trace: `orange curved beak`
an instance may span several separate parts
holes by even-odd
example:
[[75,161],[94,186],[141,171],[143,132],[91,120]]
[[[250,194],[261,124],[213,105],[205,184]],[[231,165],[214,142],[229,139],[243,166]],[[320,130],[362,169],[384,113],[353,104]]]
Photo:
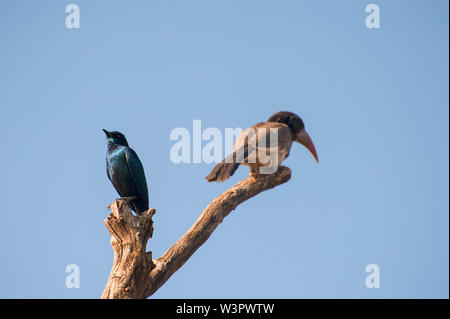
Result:
[[304,130],[300,131],[295,138],[295,140],[305,146],[311,153],[317,162],[318,162],[318,156],[314,145],[310,137],[307,132],[303,129]]

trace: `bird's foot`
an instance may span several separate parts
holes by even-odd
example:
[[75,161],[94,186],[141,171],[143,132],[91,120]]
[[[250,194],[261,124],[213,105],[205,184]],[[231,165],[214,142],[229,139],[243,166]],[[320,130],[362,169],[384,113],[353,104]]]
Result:
[[260,177],[261,174],[260,173],[258,169],[257,168],[253,168],[253,166],[250,170],[250,172],[249,176],[253,178],[257,178]]
[[122,200],[128,202],[132,201],[137,199],[137,196],[131,196],[129,197],[122,197],[118,198],[118,200]]
[[[137,196],[131,196],[129,197],[121,197],[116,199],[116,200],[120,200],[125,201],[125,202],[128,206],[130,202],[137,199]],[[110,205],[108,205],[107,207],[109,210],[110,206]]]

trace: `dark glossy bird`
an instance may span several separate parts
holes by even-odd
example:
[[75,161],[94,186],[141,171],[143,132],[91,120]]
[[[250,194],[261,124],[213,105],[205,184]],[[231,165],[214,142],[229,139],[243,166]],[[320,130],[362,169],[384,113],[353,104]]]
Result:
[[139,215],[149,209],[149,200],[147,184],[143,166],[138,156],[134,150],[130,148],[126,139],[122,133],[115,131],[110,132],[104,129],[108,144],[106,158],[106,169],[107,175],[117,192],[123,199],[127,199],[132,209]]
[[269,118],[267,122],[260,122],[245,130],[238,136],[232,153],[221,162],[217,164],[205,179],[209,182],[221,182],[226,180],[233,175],[240,165],[250,166],[250,175],[275,173],[285,158],[289,156],[290,149],[293,141],[303,144],[312,154],[318,163],[318,157],[313,143],[310,137],[306,131],[302,119],[294,113],[283,111],[274,114]]

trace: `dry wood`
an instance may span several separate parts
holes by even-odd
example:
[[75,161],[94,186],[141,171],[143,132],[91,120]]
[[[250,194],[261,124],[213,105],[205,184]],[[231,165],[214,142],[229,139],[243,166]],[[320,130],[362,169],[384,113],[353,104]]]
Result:
[[273,188],[288,181],[291,176],[291,169],[281,166],[275,174],[251,176],[226,191],[209,204],[191,228],[171,247],[157,260],[152,260],[151,252],[146,252],[146,245],[153,232],[153,224],[152,217],[155,211],[152,207],[141,216],[136,216],[131,213],[125,201],[116,199],[110,206],[112,211],[110,215],[104,222],[111,235],[111,242],[114,252],[114,258],[112,270],[106,286],[101,298],[146,298],[150,296],[166,282],[194,253],[208,238],[225,217],[241,203],[263,191]]

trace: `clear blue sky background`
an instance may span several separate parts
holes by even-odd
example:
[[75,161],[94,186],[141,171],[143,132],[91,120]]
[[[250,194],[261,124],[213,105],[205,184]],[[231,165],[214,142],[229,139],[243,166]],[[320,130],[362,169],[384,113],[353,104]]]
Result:
[[[205,0],[175,1],[23,1],[1,0],[0,7],[0,131],[2,135],[0,193],[0,239],[2,246],[0,269],[0,297],[61,298],[96,298],[101,295],[112,265],[113,254],[103,221],[108,213],[106,208],[117,196],[105,173],[106,143],[102,128],[122,131],[143,162],[149,185],[151,206],[156,208],[154,235],[148,247],[157,258],[193,224],[203,209],[218,195],[248,175],[248,168],[241,168],[227,183],[209,185],[204,179],[214,164],[173,164],[169,159],[171,130],[179,126],[192,130],[192,120],[201,119],[203,127],[247,127],[284,108],[302,116],[322,160],[317,165],[304,147],[295,144],[285,164],[294,171],[291,181],[249,200],[232,212],[193,257],[155,294],[155,298],[189,297],[376,298],[447,298],[449,281],[449,190],[448,1],[209,1]],[[381,5],[381,29],[365,28],[365,6],[371,2]],[[372,263],[381,266],[381,289],[365,288],[365,266]],[[81,11],[81,29],[66,29],[66,4],[77,3]],[[81,271],[80,289],[65,288],[65,266],[78,263]]]

